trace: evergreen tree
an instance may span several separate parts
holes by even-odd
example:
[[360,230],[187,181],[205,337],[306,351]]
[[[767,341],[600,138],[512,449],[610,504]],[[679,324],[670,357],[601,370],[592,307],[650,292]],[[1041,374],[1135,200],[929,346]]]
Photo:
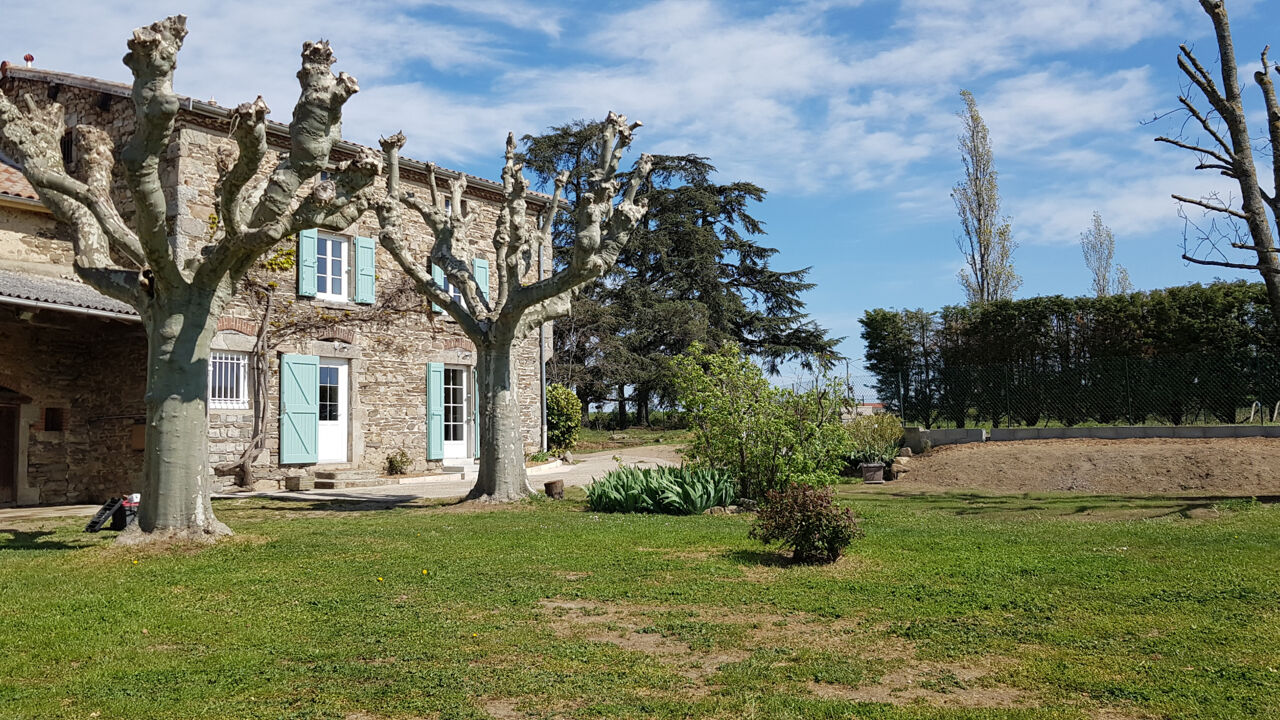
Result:
[[[750,214],[751,204],[763,201],[765,190],[749,182],[718,184],[710,179],[716,168],[704,156],[654,156],[653,171],[639,193],[650,207],[612,272],[582,290],[574,299],[573,315],[556,323],[555,354],[549,370],[550,379],[573,387],[585,405],[610,400],[619,401],[619,425],[626,425],[627,388],[631,389],[638,421],[645,424],[650,405],[670,397],[665,360],[686,350],[694,341],[716,345],[730,340],[760,361],[768,373],[777,373],[782,363],[796,361],[806,367],[833,362],[837,340],[808,318],[799,295],[813,285],[805,281],[809,268],[784,272],[769,266],[777,250],[757,243],[764,225]],[[570,173],[564,194],[571,207],[589,178],[586,173],[598,152],[595,124],[580,121],[553,128],[545,135],[524,137],[523,162],[545,184],[562,171]],[[573,245],[573,228],[561,219],[554,226],[554,241],[558,251]]]

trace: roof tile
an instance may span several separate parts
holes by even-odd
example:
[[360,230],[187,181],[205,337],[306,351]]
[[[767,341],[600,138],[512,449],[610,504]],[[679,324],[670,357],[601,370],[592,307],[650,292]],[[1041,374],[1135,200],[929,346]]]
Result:
[[18,169],[0,158],[0,195],[35,200],[37,196],[34,189]]
[[105,296],[86,284],[73,280],[28,272],[0,269],[0,303],[4,303],[6,298],[41,302],[73,308],[101,311],[128,316],[137,316],[136,310],[127,304]]

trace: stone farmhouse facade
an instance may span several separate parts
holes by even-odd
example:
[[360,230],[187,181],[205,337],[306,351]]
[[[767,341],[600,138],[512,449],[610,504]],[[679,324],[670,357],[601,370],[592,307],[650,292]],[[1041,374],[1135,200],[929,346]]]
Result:
[[[272,299],[268,357],[265,449],[254,464],[254,476],[266,480],[347,473],[375,474],[385,468],[388,455],[404,451],[417,475],[473,469],[477,450],[474,374],[475,349],[453,320],[412,293],[399,266],[377,243],[378,224],[371,211],[343,234],[303,231],[295,242],[281,243],[250,276]],[[76,280],[71,242],[12,163],[0,157],[0,506],[102,501],[140,486],[144,413],[146,339],[136,312]],[[211,236],[218,149],[229,147],[227,108],[185,98],[163,169],[172,241],[179,247],[197,248]],[[209,433],[211,466],[239,459],[254,434],[252,351],[263,322],[262,297],[241,290],[220,318],[210,363]],[[56,101],[66,109],[68,127],[84,122],[106,129],[121,146],[134,124],[129,86],[69,74],[8,66],[0,68],[0,90],[13,98],[25,92],[41,103]],[[550,353],[550,324],[529,336],[518,349],[519,387],[526,452],[540,450],[545,436],[542,369]],[[468,176],[464,210],[479,214],[470,235],[473,268],[482,278],[495,260],[489,241],[501,206],[501,185]],[[426,165],[402,158],[401,182],[426,190]],[[128,221],[131,209],[117,166],[116,203]],[[287,149],[287,128],[274,124],[269,133],[273,149]],[[334,163],[353,156],[358,147],[344,141],[333,152]],[[540,213],[550,199],[530,194],[530,211]],[[551,274],[550,256],[530,273]],[[459,174],[437,168],[440,185]],[[232,476],[221,476],[222,487],[235,482]],[[424,225],[418,237],[430,238]]]

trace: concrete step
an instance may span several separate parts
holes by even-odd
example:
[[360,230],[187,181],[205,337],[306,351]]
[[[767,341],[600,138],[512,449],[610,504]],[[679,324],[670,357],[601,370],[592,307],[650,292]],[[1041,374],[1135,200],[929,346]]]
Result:
[[331,480],[360,479],[377,476],[380,471],[371,469],[353,469],[331,468],[329,469],[317,470],[313,473],[317,479]]
[[399,480],[374,476],[369,477],[326,479],[316,478],[314,485],[315,489],[344,489],[374,487],[399,484]]

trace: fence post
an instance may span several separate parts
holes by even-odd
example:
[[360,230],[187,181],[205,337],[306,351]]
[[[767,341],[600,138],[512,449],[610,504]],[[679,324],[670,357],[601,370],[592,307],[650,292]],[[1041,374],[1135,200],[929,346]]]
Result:
[[1005,413],[1007,421],[1006,427],[1013,427],[1013,420],[1011,410],[1010,392],[1011,380],[1011,374],[1009,365],[1007,363],[1004,367],[1005,381],[1004,383]]
[[1128,418],[1130,423],[1136,423],[1133,413],[1131,387],[1130,381],[1128,357],[1126,355],[1123,360],[1125,387],[1125,394]]
[[899,407],[904,428],[906,427],[907,413],[905,403],[905,386],[902,373],[898,372],[899,386],[899,396],[900,405]]

